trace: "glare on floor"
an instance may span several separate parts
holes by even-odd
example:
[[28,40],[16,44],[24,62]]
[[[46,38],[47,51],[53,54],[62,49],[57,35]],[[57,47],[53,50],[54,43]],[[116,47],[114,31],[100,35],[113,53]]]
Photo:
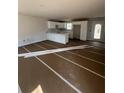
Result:
[[43,91],[40,85],[39,85],[30,93],[43,93]]

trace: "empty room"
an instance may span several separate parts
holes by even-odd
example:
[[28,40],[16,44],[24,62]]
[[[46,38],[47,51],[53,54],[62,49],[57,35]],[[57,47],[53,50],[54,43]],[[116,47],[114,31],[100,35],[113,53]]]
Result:
[[18,0],[18,79],[19,93],[105,93],[105,1],[103,0]]

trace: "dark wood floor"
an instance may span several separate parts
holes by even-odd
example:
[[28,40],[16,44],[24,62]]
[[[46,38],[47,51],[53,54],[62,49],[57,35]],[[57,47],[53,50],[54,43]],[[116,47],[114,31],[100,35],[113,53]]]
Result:
[[[73,46],[83,45],[87,45],[94,46],[89,48],[73,50],[55,53],[40,56],[27,58],[19,57],[18,68],[18,72],[19,84],[21,89],[23,93],[30,93],[39,85],[42,87],[43,93],[105,93],[105,43],[86,41],[86,42],[78,40],[70,40],[69,44],[64,45],[59,43],[51,42],[53,41],[46,41],[40,42],[29,45],[24,46],[19,48],[19,54],[24,53],[44,50],[61,48]],[[54,71],[50,70],[53,69]],[[63,81],[66,80],[67,82]]]

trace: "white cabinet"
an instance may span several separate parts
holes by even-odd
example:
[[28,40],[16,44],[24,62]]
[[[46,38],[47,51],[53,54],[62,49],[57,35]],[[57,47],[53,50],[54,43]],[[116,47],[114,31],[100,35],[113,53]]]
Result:
[[49,29],[53,29],[56,28],[57,22],[48,21],[48,27]]
[[65,23],[58,22],[48,21],[48,27],[49,29],[53,29],[57,27],[55,26],[58,25],[58,28],[65,28]]
[[65,23],[59,23],[58,21],[57,25],[58,23],[58,28],[65,28]]
[[65,44],[69,42],[69,37],[68,33],[63,34],[59,33],[52,33],[48,32],[47,35],[47,40],[48,40],[60,43]]

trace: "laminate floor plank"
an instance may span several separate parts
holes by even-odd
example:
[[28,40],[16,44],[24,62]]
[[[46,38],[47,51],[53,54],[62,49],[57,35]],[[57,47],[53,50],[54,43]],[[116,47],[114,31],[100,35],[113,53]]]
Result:
[[41,51],[45,50],[46,49],[42,49],[38,47],[33,44],[29,45],[23,46],[28,49],[32,52]]
[[83,56],[84,56],[97,61],[105,63],[105,57],[94,53],[90,53],[86,51],[83,51],[83,49],[78,49],[76,50],[71,50],[69,51]]
[[65,60],[58,57],[55,56],[57,55],[51,54],[47,54],[49,55],[38,56],[38,57],[51,67],[61,75],[72,84],[84,93],[104,93],[104,79],[84,69],[80,68],[77,66],[73,64],[71,64]]
[[19,72],[18,76],[19,74],[18,78],[20,87],[22,91],[22,93],[30,93],[39,85],[40,85],[43,91],[43,93],[76,93],[75,91],[56,75],[50,70],[46,67],[40,62],[35,58],[33,57],[31,58],[19,58],[18,67],[18,74]]
[[18,50],[18,54],[24,53],[28,53],[27,52],[23,47],[19,47]]

